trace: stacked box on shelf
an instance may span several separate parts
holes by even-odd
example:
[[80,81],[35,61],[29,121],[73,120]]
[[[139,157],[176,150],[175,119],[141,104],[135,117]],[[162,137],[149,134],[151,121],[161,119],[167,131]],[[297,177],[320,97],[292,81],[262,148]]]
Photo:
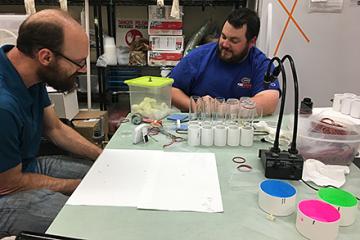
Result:
[[127,91],[128,89],[128,85],[123,82],[126,80],[136,78],[141,76],[141,72],[140,69],[128,67],[122,67],[116,66],[112,67],[110,66],[106,68],[106,84],[107,82],[106,89],[108,91],[114,91],[112,92],[119,91]]
[[[170,18],[171,6],[165,6],[161,8],[155,5],[151,5],[148,7],[149,19],[148,23],[149,25],[148,31],[149,35],[149,40],[151,51],[148,51],[148,66],[174,66],[181,60],[184,47],[183,27],[182,16],[178,19]],[[180,7],[180,11],[182,12],[182,7]]]

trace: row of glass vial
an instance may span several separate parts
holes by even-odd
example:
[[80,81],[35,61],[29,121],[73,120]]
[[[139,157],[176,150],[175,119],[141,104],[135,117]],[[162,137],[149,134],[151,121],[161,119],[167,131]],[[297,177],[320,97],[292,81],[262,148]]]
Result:
[[240,146],[249,147],[253,145],[254,128],[249,124],[245,125],[241,127],[237,124],[228,124],[230,125],[219,124],[213,125],[207,122],[196,122],[192,121],[194,122],[189,122],[188,131],[188,144],[191,146],[205,146],[209,147],[214,145],[220,147],[227,146]]
[[231,98],[227,99],[219,97],[213,98],[207,96],[203,97],[195,96],[191,96],[189,106],[189,121],[209,121],[227,123],[242,122],[246,121],[248,122],[252,122],[254,118],[260,118],[262,115],[262,111],[251,98],[247,97],[243,97],[239,99]]

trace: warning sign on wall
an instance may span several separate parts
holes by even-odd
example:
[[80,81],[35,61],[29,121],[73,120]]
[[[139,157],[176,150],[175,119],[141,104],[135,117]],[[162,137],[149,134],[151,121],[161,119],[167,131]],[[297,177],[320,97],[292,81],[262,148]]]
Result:
[[117,46],[128,46],[134,41],[137,36],[141,37],[148,38],[147,27],[148,29],[148,20],[146,19],[128,19],[118,18],[117,21],[117,25],[116,40]]

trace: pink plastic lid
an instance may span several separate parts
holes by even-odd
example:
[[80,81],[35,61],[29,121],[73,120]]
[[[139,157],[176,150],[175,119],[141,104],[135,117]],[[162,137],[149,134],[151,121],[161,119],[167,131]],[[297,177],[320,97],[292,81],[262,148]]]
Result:
[[335,222],[339,220],[340,218],[340,214],[336,208],[329,204],[319,200],[304,200],[298,203],[298,209],[305,215],[315,220],[322,222]]

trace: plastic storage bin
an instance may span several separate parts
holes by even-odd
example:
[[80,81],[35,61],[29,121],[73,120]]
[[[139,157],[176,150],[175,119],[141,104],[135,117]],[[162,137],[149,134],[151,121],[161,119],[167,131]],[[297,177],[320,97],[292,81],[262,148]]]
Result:
[[171,87],[174,79],[168,78],[157,77],[151,76],[143,76],[143,77],[127,80],[124,82],[129,85],[130,97],[131,113],[139,113],[146,117],[151,119],[158,120],[163,118],[169,114],[171,109]]
[[306,161],[306,159],[315,159],[330,165],[350,165],[358,151],[360,143],[360,128],[352,123],[343,119],[331,117],[323,113],[318,113],[320,114],[313,115],[307,118],[300,118],[298,133],[298,149]]

